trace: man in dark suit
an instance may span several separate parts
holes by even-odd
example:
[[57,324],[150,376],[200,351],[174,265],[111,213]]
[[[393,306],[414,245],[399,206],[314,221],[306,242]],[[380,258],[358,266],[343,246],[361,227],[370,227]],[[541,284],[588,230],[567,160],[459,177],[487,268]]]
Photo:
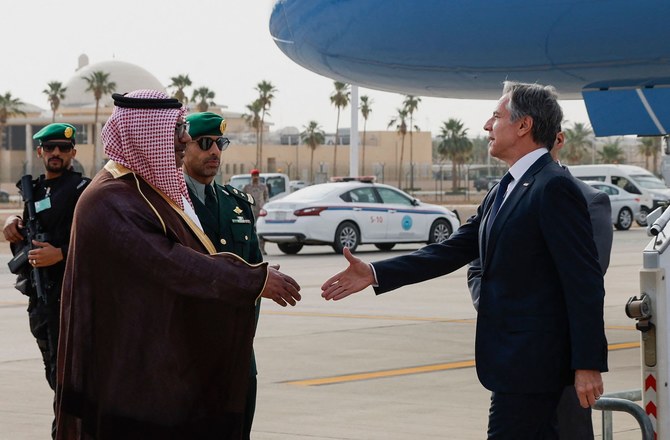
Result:
[[[597,248],[599,263],[604,276],[609,265],[613,236],[611,213],[611,206],[609,196],[603,192],[598,190],[576,178],[575,182],[584,195],[591,220],[594,240]],[[574,385],[570,384],[563,389],[557,410],[559,440],[590,440],[594,439],[593,427],[590,407],[586,408],[581,407]],[[468,266],[467,282],[475,309],[477,310],[480,296],[481,274],[481,263],[478,258]],[[564,144],[564,134],[561,130],[557,135],[557,139],[554,147],[550,152],[553,159],[558,161],[558,155]]]
[[554,87],[506,82],[495,111],[484,127],[489,133],[490,154],[511,166],[509,172],[485,198],[475,215],[446,240],[406,255],[368,264],[345,252],[350,267],[324,282],[322,296],[327,300],[340,299],[374,284],[376,294],[450,273],[479,257],[482,262],[482,276],[476,339],[476,369],[481,383],[492,392],[487,438],[516,440],[557,439],[556,408],[563,388],[573,382],[582,407],[593,405],[603,392],[601,372],[607,371],[607,344],[604,332],[603,311],[604,292],[602,271],[599,265],[586,203],[580,190],[566,170],[554,162],[548,152],[553,146],[563,117]]
[[[221,153],[229,146],[229,138],[223,137],[226,127],[225,118],[212,112],[193,113],[186,117],[192,141],[187,144],[183,163],[184,175],[189,195],[203,230],[218,252],[229,252],[237,255],[252,264],[261,263],[263,259],[255,227],[252,209],[254,202],[253,197],[229,185],[219,185],[213,180],[219,170]],[[245,439],[249,438],[255,410],[257,383],[256,377],[257,373],[255,358],[252,352],[251,367],[245,414]],[[256,302],[256,325],[259,317],[260,301]]]

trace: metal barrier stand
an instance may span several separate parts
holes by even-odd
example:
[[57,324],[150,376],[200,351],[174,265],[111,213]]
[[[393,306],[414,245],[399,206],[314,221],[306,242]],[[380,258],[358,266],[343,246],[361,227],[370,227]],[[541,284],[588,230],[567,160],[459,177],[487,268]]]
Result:
[[644,409],[634,402],[642,400],[642,390],[629,390],[614,393],[604,394],[596,403],[593,408],[602,411],[602,436],[603,440],[613,440],[612,411],[620,411],[629,413],[636,419],[641,428],[642,440],[654,440],[654,428],[650,419],[645,412]]

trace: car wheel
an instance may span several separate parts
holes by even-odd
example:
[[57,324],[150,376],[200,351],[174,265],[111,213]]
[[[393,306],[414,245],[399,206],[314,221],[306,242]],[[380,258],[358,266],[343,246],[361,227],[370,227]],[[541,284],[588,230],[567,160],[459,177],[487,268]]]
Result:
[[289,255],[293,255],[298,253],[303,247],[303,244],[291,243],[278,243],[278,248],[284,253]]
[[640,208],[640,212],[637,217],[636,219],[636,223],[640,226],[644,227],[647,226],[647,216],[650,212],[649,208],[648,208],[644,206]]
[[451,235],[452,231],[450,224],[446,220],[442,219],[437,219],[431,226],[428,241],[429,244],[433,243],[437,243],[442,241],[446,239]]
[[333,248],[337,254],[342,254],[344,247],[348,247],[353,254],[360,242],[360,234],[356,225],[350,222],[344,222],[339,225],[336,231],[334,239]]
[[375,244],[375,247],[382,251],[390,251],[395,245],[395,243],[378,243],[380,244]]
[[632,212],[630,209],[623,207],[619,212],[617,216],[617,221],[614,227],[618,230],[629,230],[633,222],[633,217]]

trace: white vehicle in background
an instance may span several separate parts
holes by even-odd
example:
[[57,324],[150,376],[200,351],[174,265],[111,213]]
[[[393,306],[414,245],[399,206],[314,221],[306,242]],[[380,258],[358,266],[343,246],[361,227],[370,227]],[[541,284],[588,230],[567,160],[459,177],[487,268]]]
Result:
[[353,253],[360,244],[373,244],[380,250],[390,250],[398,243],[435,243],[448,238],[461,224],[453,212],[441,206],[426,204],[391,186],[369,182],[346,181],[319,184],[305,187],[279,200],[268,202],[261,211],[257,223],[257,234],[266,241],[277,243],[280,250],[287,254],[296,254],[306,245],[330,245],[338,253],[342,253],[344,247],[348,247]]
[[293,192],[303,188],[308,185],[305,182],[301,180],[291,180],[289,183],[289,187],[291,192]]
[[[287,195],[291,191],[289,185],[289,179],[286,174],[278,173],[259,173],[260,182],[268,185],[269,200],[279,199]],[[238,174],[231,177],[229,183],[231,185],[239,190],[243,190],[244,186],[251,183],[251,174]]]
[[640,226],[647,226],[646,216],[658,207],[664,205],[670,201],[670,189],[662,181],[649,171],[641,167],[630,165],[597,164],[599,165],[576,165],[567,167],[573,176],[585,181],[599,181],[614,185],[641,198],[641,212],[635,219]]
[[634,220],[640,214],[641,206],[641,201],[639,196],[628,192],[614,185],[598,181],[583,181],[596,189],[604,192],[609,196],[611,208],[612,223],[617,230],[628,230],[632,225]]

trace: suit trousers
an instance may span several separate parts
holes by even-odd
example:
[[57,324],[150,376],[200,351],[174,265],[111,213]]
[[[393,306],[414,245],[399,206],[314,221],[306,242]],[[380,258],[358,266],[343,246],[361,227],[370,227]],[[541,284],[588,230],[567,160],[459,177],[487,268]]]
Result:
[[569,385],[564,388],[558,407],[557,413],[559,434],[560,440],[594,440],[594,435],[591,408],[584,408],[580,405],[574,385]]
[[491,403],[489,415],[488,440],[558,440],[558,427],[556,411],[562,392],[530,394],[501,393],[493,392],[491,398]]

